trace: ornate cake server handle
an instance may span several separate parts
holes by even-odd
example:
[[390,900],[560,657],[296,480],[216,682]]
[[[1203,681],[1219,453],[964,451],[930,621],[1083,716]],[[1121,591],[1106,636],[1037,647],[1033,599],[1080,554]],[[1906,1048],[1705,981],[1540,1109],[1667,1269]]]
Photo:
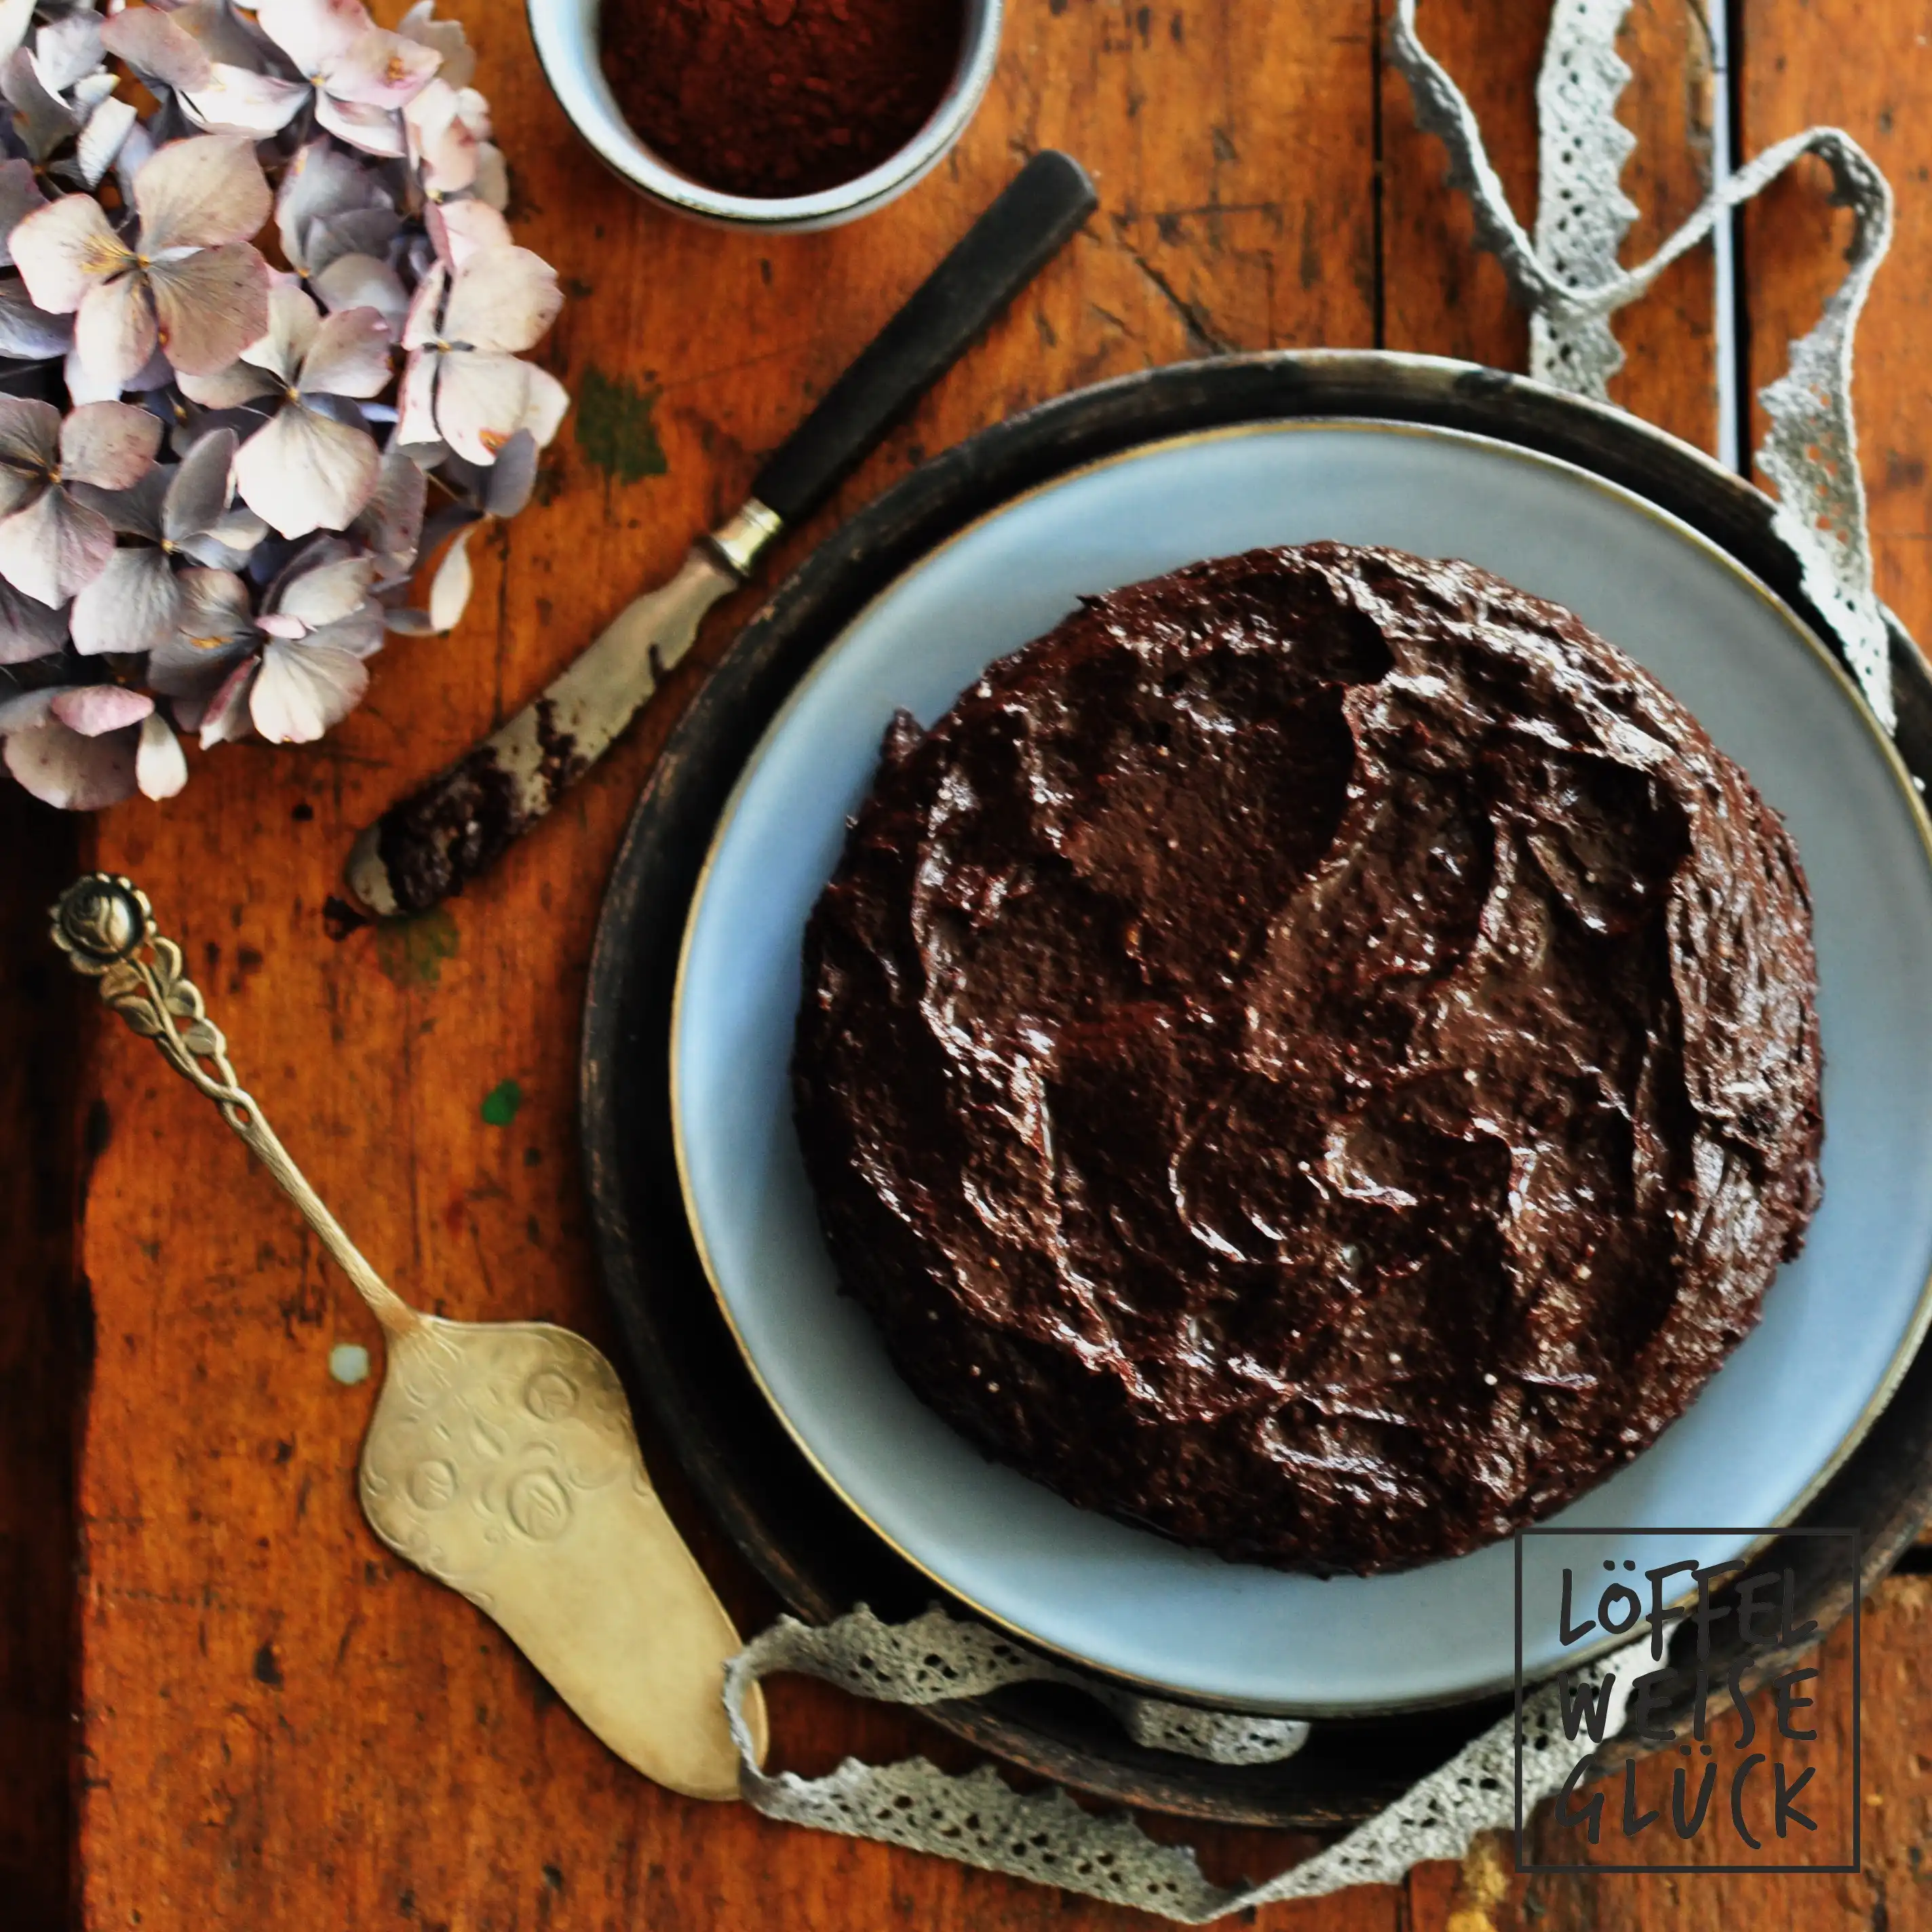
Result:
[[[98,980],[101,998],[207,1097],[294,1201],[374,1314],[389,1344],[386,1377],[362,1448],[359,1487],[364,1514],[385,1544],[494,1617],[589,1727],[621,1758],[656,1780],[692,1796],[723,1799],[738,1796],[738,1757],[722,1704],[724,1665],[741,1646],[730,1621],[658,1500],[645,1470],[622,1388],[608,1360],[584,1338],[547,1323],[458,1323],[411,1308],[379,1277],[290,1158],[230,1064],[226,1041],[184,970],[181,946],[158,933],[147,898],[127,878],[96,873],[75,882],[52,909],[53,938],[77,971]],[[752,1714],[759,1754],[765,1746],[762,1706]]]

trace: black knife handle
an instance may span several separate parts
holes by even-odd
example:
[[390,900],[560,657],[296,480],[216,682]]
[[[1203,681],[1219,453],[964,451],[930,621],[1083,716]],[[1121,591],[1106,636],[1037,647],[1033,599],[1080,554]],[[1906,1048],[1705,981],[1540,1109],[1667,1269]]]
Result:
[[808,515],[1047,262],[1098,205],[1091,182],[1078,161],[1051,149],[1034,155],[825,394],[805,421],[766,461],[752,486],[753,496],[789,524]]

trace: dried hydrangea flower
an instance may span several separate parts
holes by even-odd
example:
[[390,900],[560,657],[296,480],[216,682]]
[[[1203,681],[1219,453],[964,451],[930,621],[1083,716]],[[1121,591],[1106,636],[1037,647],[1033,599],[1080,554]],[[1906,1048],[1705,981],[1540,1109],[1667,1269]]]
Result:
[[310,89],[316,123],[352,146],[382,155],[401,156],[406,149],[398,113],[435,73],[439,59],[433,48],[377,27],[358,0],[260,0],[256,17],[262,30],[284,53]]
[[172,729],[148,694],[110,683],[51,686],[0,701],[0,731],[7,767],[23,788],[46,802],[62,808],[93,811],[119,802],[139,789],[151,798],[164,799],[181,790],[188,776],[184,755]]
[[70,622],[75,650],[83,655],[150,652],[181,637],[198,638],[206,629],[203,580],[212,569],[232,573],[266,535],[266,526],[252,512],[231,507],[231,471],[238,440],[232,429],[220,428],[204,434],[178,465],[158,465],[130,489],[112,493],[82,491],[86,500],[101,512],[118,534],[140,540],[115,549],[104,571],[75,596]]
[[132,196],[139,224],[132,243],[122,238],[93,196],[66,195],[26,217],[12,232],[9,245],[34,304],[53,314],[76,312],[76,349],[83,363],[103,381],[131,382],[159,346],[176,370],[200,374],[224,368],[266,327],[268,268],[248,240],[268,219],[272,196],[250,143],[236,136],[208,135],[161,146],[133,176]]
[[63,419],[50,404],[34,399],[0,395],[0,575],[25,594],[50,606],[62,603],[104,570],[114,549],[113,530],[102,513],[74,493],[74,485],[89,484],[111,490],[130,488],[151,468],[159,445],[162,425],[148,412],[120,403],[86,404]]
[[539,445],[548,442],[568,404],[567,394],[548,374],[518,359],[518,352],[532,347],[554,320],[562,302],[554,269],[530,251],[513,245],[478,248],[453,274],[439,262],[422,279],[405,325],[403,346],[410,352],[403,380],[398,434],[406,443],[443,442],[472,462],[488,464],[517,430],[529,428]]
[[380,394],[391,381],[389,328],[374,308],[356,308],[322,316],[312,298],[292,281],[283,280],[270,292],[268,330],[226,369],[208,376],[181,375],[178,385],[190,400],[218,410],[269,403],[274,413],[241,446],[235,460],[236,483],[244,500],[283,536],[294,538],[321,529],[345,530],[367,502],[380,469],[380,453],[369,434],[328,412],[330,398],[369,399]]

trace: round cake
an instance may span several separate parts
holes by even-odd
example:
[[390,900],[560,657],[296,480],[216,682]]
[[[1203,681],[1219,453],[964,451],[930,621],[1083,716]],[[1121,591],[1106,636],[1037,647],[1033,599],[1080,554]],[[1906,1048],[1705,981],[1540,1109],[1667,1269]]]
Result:
[[1208,561],[1100,598],[987,672],[928,732],[902,715],[806,933],[794,1071],[797,1127],[832,1256],[911,1388],[981,1449],[1085,1506],[1234,1558],[1320,1572],[1390,1570],[1466,1552],[1555,1510],[1648,1444],[1751,1328],[1777,1265],[1797,1251],[1820,1196],[1820,1065],[1808,890],[1790,838],[1744,774],[1653,680],[1569,613],[1466,564],[1322,543]]

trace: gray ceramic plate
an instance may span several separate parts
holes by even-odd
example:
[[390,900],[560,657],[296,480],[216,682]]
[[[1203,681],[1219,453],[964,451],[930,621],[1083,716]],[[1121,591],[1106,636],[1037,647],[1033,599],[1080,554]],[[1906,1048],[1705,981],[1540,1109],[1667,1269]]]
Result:
[[[1735,1555],[1749,1539],[1730,1528],[1787,1522],[1852,1448],[1919,1340],[1932,1258],[1932,839],[1908,778],[1834,662],[1785,606],[1704,538],[1616,485],[1550,458],[1453,431],[1370,422],[1302,421],[1247,425],[1144,447],[1051,483],[972,526],[892,583],[827,650],[766,734],[726,812],[690,920],[673,1026],[674,1108],[686,1199],[708,1270],[750,1366],[788,1430],[838,1494],[901,1554],[986,1616],[1078,1661],[1181,1695],[1260,1708],[1337,1714],[1461,1699],[1509,1682],[1514,1641],[1509,1546],[1392,1577],[1322,1581],[1220,1562],[1084,1511],[979,1456],[904,1389],[856,1307],[841,1298],[818,1233],[790,1124],[786,1078],[802,924],[869,779],[880,732],[896,706],[932,720],[988,661],[1051,626],[1080,595],[1252,544],[1334,538],[1467,558],[1569,607],[1660,677],[1749,772],[1793,830],[1816,898],[1827,1078],[1826,1198],[1802,1258],[1778,1276],[1759,1328],[1653,1448],[1555,1520],[1566,1525],[1702,1526],[1705,1560]],[[1556,1661],[1532,1631],[1526,1669]],[[1564,1561],[1588,1564],[1596,1552],[1564,1538]]]

